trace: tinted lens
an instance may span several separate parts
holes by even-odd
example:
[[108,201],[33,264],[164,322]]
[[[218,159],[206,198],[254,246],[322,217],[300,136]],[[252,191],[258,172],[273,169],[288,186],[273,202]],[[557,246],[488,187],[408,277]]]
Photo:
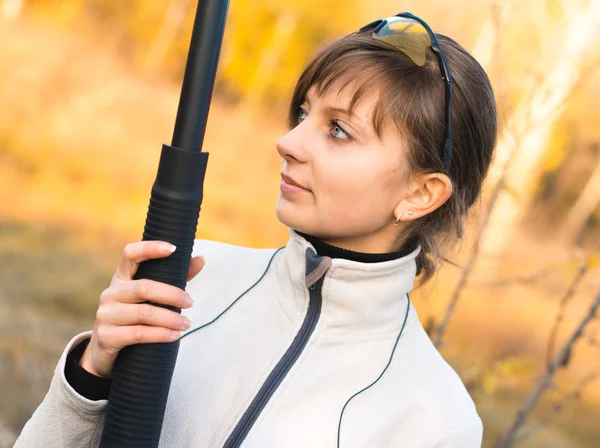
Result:
[[425,65],[426,55],[426,51],[431,45],[431,39],[426,29],[418,22],[412,19],[403,17],[393,17],[386,19],[387,23],[379,30],[372,37],[395,47],[407,55],[416,65],[421,66]]

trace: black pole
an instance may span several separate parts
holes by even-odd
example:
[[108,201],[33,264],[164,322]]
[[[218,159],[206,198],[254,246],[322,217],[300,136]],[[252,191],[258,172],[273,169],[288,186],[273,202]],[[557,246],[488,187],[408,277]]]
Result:
[[[177,250],[169,257],[141,263],[135,277],[156,280],[185,289],[203,193],[203,185],[209,154],[201,151],[223,35],[229,0],[201,0],[198,4],[171,146],[163,144],[156,180],[153,186],[142,240],[162,240],[177,245]],[[100,446],[104,448],[125,447],[158,447],[169,390],[179,347],[179,340],[171,343],[137,344],[123,348],[116,359],[104,426]],[[179,312],[180,308],[151,303]]]
[[204,136],[210,103],[225,24],[228,6],[228,0],[201,0],[198,4],[188,57],[182,87],[180,101],[175,124],[172,145],[185,150],[200,151]]

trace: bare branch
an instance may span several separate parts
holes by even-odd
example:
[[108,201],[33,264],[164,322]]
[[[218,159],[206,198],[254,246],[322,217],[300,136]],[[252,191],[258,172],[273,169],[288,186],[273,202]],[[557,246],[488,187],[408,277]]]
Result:
[[[531,89],[536,92],[534,99],[528,104],[519,103],[510,119],[515,128],[521,132],[526,142],[525,147],[519,149],[515,157],[511,157],[512,168],[509,175],[509,182],[515,190],[519,192],[519,201],[513,201],[509,196],[502,196],[494,208],[494,223],[497,227],[494,237],[485,242],[489,252],[504,252],[511,244],[515,233],[521,231],[520,225],[535,195],[537,183],[541,174],[540,168],[552,129],[552,123],[556,120],[564,105],[566,99],[577,87],[577,81],[581,79],[581,69],[590,49],[589,42],[578,32],[584,23],[589,23],[588,29],[594,29],[594,24],[600,23],[600,3],[593,2],[573,8],[566,8],[568,12],[565,31],[557,41],[567,54],[574,57],[566,64],[556,64],[551,71],[546,73],[543,83]],[[513,154],[507,147],[514,148],[513,136],[502,132],[497,145],[497,153],[488,177],[491,182],[503,173],[504,160]],[[571,51],[577,46],[577,52]]]
[[561,324],[564,317],[567,304],[569,303],[582,280],[588,270],[587,264],[584,260],[580,265],[578,271],[561,300],[560,299],[559,308],[551,330],[547,346],[546,355],[546,364],[549,365],[555,349],[556,337]]
[[594,333],[595,334],[588,335],[584,335],[585,340],[592,346],[595,347],[600,348],[600,340],[597,339],[597,335]]
[[[506,171],[504,171],[497,183],[494,185],[489,202],[488,209],[482,220],[473,246],[473,250],[467,262],[464,266],[458,283],[453,292],[448,304],[444,315],[439,324],[435,329],[433,343],[439,349],[443,344],[443,339],[448,323],[454,312],[462,291],[466,285],[470,275],[479,256],[481,250],[481,246],[484,234],[489,225],[491,215],[495,204],[501,192],[505,186]],[[519,145],[519,136],[515,135],[515,144]]]
[[[479,253],[482,236],[488,223],[490,213],[488,212],[485,217],[478,232],[474,245],[472,254],[462,270],[461,276],[457,285],[454,290],[444,315],[439,324],[433,330],[433,342],[436,347],[440,348],[443,343],[443,339],[447,325],[456,307],[458,300],[463,289],[467,283],[470,274],[473,269]],[[478,40],[485,39],[485,48],[492,48],[491,53],[486,57],[479,56],[488,61],[491,61],[498,50],[499,44],[498,36],[502,25],[509,14],[503,11],[511,6],[506,2],[499,2],[495,1],[492,5],[491,18],[491,22],[483,27],[483,37]],[[492,208],[498,194],[495,190],[492,196],[490,208]],[[496,184],[500,184],[500,188],[504,186],[502,179]],[[490,39],[493,43],[490,47]]]
[[547,366],[545,371],[536,387],[529,395],[520,409],[516,412],[516,416],[512,423],[502,436],[495,448],[510,448],[515,442],[517,432],[524,424],[527,417],[539,400],[543,392],[552,386],[552,377],[559,368],[567,364],[573,347],[577,340],[583,336],[583,332],[586,326],[596,318],[596,314],[600,306],[600,293],[598,293],[594,299],[587,313],[559,351],[558,353]]
[[[535,126],[537,122],[545,122],[547,116],[542,113],[542,118],[536,116],[533,111],[534,98],[538,103],[543,99],[543,95],[535,90],[529,92],[533,99],[521,100],[519,114],[513,113],[510,120],[506,124],[502,134],[505,138],[503,145],[505,155],[499,158],[492,168],[486,182],[492,188],[486,214],[481,223],[474,245],[472,253],[462,269],[459,280],[451,296],[443,316],[435,329],[433,336],[433,343],[438,349],[442,346],[449,321],[454,313],[459,299],[470,278],[476,262],[480,255],[484,235],[490,223],[490,217],[497,207],[499,202],[500,193],[506,189],[508,173],[515,174],[513,167],[518,151],[527,135],[527,130]],[[570,85],[569,93],[562,98],[556,104],[557,108],[564,106],[571,93],[580,86],[584,79],[598,68],[594,60],[579,71],[579,75]],[[550,95],[551,89],[545,94]],[[499,3],[493,6],[498,7]]]
[[524,285],[537,283],[545,277],[551,274],[555,266],[549,265],[540,269],[535,273],[525,276],[518,276],[487,282],[475,282],[471,283],[471,288],[478,287],[489,289],[496,288],[501,288],[513,285],[520,284]]
[[592,372],[585,377],[578,383],[577,387],[572,390],[564,396],[564,399],[552,406],[552,410],[538,423],[515,437],[514,442],[520,442],[532,436],[542,428],[548,426],[567,406],[570,402],[580,398],[583,389],[590,383],[600,376],[600,371],[598,370]]

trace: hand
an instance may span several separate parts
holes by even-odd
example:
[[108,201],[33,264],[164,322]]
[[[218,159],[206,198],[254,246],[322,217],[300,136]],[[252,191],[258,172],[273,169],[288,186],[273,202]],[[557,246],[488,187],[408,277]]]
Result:
[[[182,330],[188,329],[191,323],[187,318],[176,312],[144,302],[148,301],[182,308],[190,308],[193,304],[191,297],[182,289],[168,284],[147,279],[132,280],[140,263],[149,259],[165,258],[171,255],[175,247],[169,243],[160,241],[143,241],[126,245],[122,253],[121,260],[108,288],[102,292],[90,341],[80,361],[81,366],[90,373],[110,379],[117,355],[122,348],[131,345],[141,343],[170,342],[177,340],[181,335]],[[203,257],[198,256],[191,259],[187,281],[193,279],[204,267],[205,262]]]

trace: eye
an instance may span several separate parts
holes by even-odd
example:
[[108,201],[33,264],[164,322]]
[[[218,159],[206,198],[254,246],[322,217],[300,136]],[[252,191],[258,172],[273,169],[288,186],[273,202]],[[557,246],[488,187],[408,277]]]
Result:
[[[353,139],[352,135],[342,128],[338,121],[334,119],[330,119],[329,124],[330,130],[327,135],[328,138],[339,142],[343,142],[352,141]],[[308,114],[303,107],[299,107],[298,110],[297,124],[301,123],[307,116]]]
[[305,118],[306,118],[307,113],[306,112],[302,107],[299,108],[298,117],[298,122],[300,122]]
[[329,134],[329,138],[344,141],[351,141],[352,137],[349,133],[344,130],[335,119],[330,119],[330,126],[332,127],[332,131]]

